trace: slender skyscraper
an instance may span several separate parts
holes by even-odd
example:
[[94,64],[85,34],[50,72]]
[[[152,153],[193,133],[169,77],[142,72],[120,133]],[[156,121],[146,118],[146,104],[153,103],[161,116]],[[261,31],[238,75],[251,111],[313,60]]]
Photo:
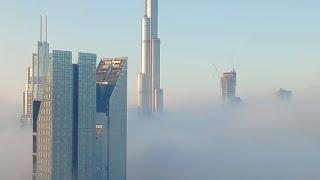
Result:
[[236,97],[236,85],[237,79],[236,72],[234,69],[230,72],[225,72],[220,79],[221,83],[221,99],[223,104],[231,104],[239,102],[241,102],[241,99],[238,97]]
[[106,180],[126,180],[127,135],[127,58],[123,58],[112,58],[102,59],[99,64],[97,70],[97,127],[96,125],[97,133],[97,175],[98,175],[97,179]]
[[[40,40],[38,43],[38,51],[37,55],[34,55],[33,60],[33,75],[34,79],[33,84],[33,96],[34,100],[41,100],[44,92],[44,89],[46,85],[46,79],[48,71],[49,65],[50,54],[49,53],[49,45],[47,41],[47,16],[45,16],[45,24],[43,27],[43,19],[41,15],[40,20]],[[43,34],[45,34],[45,38],[43,38]],[[43,32],[43,28],[44,30],[45,28],[44,33]]]
[[32,112],[33,94],[33,85],[32,87],[33,79],[33,72],[32,67],[28,67],[28,81],[26,85],[25,90],[23,93],[23,112],[21,116],[21,121],[24,125],[25,123],[29,124],[31,121],[32,123]]
[[[34,53],[32,59],[32,65],[33,66],[28,69],[28,84],[27,84],[25,92],[23,94],[23,109],[22,120],[31,120],[32,118],[33,106],[33,102],[34,100],[39,101],[41,100],[44,92],[44,90],[46,83],[46,77],[48,72],[50,55],[49,52],[49,45],[47,41],[47,16],[45,16],[45,23],[43,26],[43,18],[44,17],[40,16],[40,40],[38,43],[38,53]],[[45,34],[45,38],[43,40],[43,34]]]
[[138,74],[138,107],[140,112],[145,113],[149,113],[154,112],[159,113],[163,112],[163,91],[160,86],[160,40],[158,36],[158,0],[145,0],[145,14],[142,20],[142,35],[141,48],[142,52],[141,57],[141,70],[142,72]]
[[48,82],[45,86],[39,108],[35,103],[34,106],[34,110],[38,110],[34,116],[36,124],[37,122],[36,133],[36,145],[35,150],[36,159],[34,172],[37,180],[72,180],[72,158],[73,150],[72,152],[73,144],[73,105],[72,64],[72,53],[67,51],[53,51],[51,64],[49,69],[47,78]]
[[73,125],[74,132],[74,150],[74,162],[76,173],[74,179],[79,180],[87,180],[89,179],[96,180],[95,144],[96,136],[96,61],[97,57],[96,54],[84,53],[79,53],[78,58],[78,64],[73,66],[73,67],[77,69],[73,69],[74,74],[73,77],[74,81],[73,86],[73,100],[74,104],[73,106],[74,112],[73,116],[74,122],[73,120],[74,126]]
[[33,179],[40,180],[96,180],[97,173],[96,154],[96,59],[96,55],[88,53],[79,53],[78,64],[72,65],[72,52],[54,50],[51,59],[43,95],[42,101],[34,101],[34,127],[33,154]]

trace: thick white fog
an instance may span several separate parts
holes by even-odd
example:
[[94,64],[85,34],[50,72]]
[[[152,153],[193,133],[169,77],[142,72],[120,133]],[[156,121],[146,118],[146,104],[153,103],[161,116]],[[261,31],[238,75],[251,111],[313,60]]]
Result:
[[0,102],[0,106],[0,168],[0,179],[7,180],[28,180],[31,178],[32,156],[32,128],[22,128],[19,119],[20,113],[21,113],[17,107],[20,105]]
[[[320,179],[320,135],[319,131],[320,125],[319,98],[313,94],[305,97],[295,98],[291,103],[277,103],[270,101],[257,100],[245,103],[242,107],[224,109],[213,103],[206,102],[193,104],[193,102],[179,107],[171,107],[163,117],[155,117],[151,119],[144,119],[138,116],[134,108],[129,108],[128,131],[128,180],[239,180],[311,180]],[[14,105],[6,106],[1,108],[0,135],[0,179],[12,180],[31,179],[31,129],[21,128],[18,122],[19,112]]]
[[128,176],[130,180],[199,180],[276,180],[309,180],[320,179],[320,135],[319,131],[320,123],[319,101],[311,97],[305,98],[288,103],[261,102],[257,101],[253,104],[246,104],[241,107],[227,110],[208,104],[192,106],[192,102],[179,110],[172,110],[163,118],[148,120],[130,117],[129,122]]

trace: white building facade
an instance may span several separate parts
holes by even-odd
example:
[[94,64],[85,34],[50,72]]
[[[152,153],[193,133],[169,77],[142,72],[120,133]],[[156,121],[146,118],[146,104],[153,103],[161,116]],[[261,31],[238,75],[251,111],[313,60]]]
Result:
[[160,85],[161,80],[160,77],[160,39],[158,36],[158,0],[145,0],[145,14],[142,19],[141,48],[141,73],[138,74],[138,106],[139,112],[144,113],[153,113],[151,112],[159,113],[163,112],[163,91]]

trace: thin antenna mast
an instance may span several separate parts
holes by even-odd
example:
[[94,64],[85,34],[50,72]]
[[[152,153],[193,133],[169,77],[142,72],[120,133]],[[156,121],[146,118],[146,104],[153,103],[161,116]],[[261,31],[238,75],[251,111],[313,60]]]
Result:
[[47,43],[47,32],[48,34],[47,25],[47,15],[45,15],[45,22],[46,20],[45,25],[45,40]]
[[234,73],[235,71],[235,54],[233,52],[232,57],[232,67]]
[[42,26],[42,16],[40,16],[40,42],[42,42],[42,31],[43,33]]
[[234,55],[232,59],[233,72],[235,72],[235,68]]

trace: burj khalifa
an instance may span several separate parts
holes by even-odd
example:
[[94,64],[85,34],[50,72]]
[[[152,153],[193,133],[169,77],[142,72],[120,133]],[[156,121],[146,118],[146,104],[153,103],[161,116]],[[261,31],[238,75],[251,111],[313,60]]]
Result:
[[141,50],[142,50],[141,57],[141,73],[138,74],[138,104],[139,112],[144,113],[159,113],[163,112],[163,91],[160,86],[160,40],[158,36],[158,0],[145,0],[145,14],[142,19]]

